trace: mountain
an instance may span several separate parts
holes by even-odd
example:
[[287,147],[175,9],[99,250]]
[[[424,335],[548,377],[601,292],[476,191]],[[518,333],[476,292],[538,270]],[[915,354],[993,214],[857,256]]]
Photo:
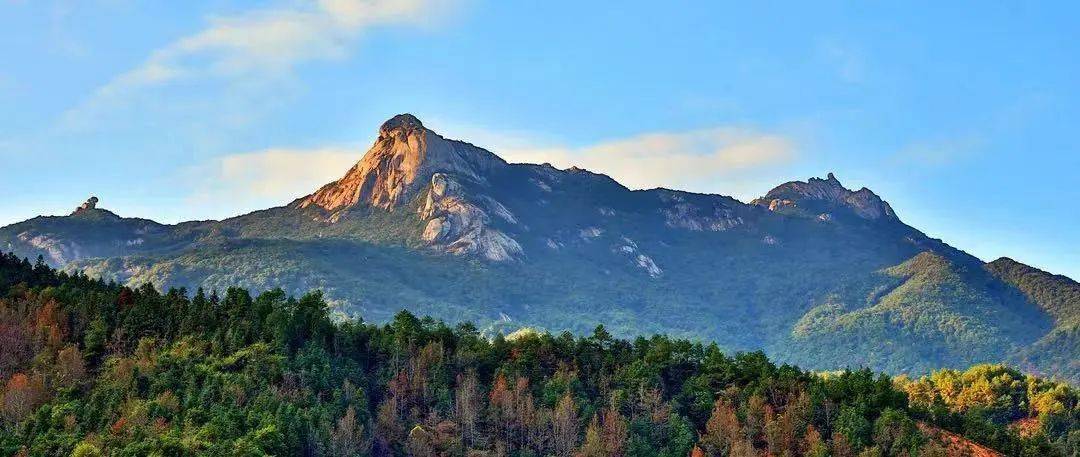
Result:
[[321,288],[340,312],[384,322],[402,308],[452,321],[472,320],[494,331],[511,331],[524,326],[584,333],[601,323],[620,336],[660,333],[711,340],[730,350],[763,349],[775,359],[821,370],[863,365],[896,373],[924,373],[934,368],[1008,361],[1034,372],[1078,380],[1078,283],[1004,258],[988,264],[904,224],[888,203],[869,189],[849,190],[834,176],[785,183],[747,204],[726,196],[662,189],[630,190],[607,176],[574,167],[562,170],[547,164],[511,164],[482,148],[438,135],[409,114],[401,114],[384,123],[372,148],[340,179],[286,205],[219,221],[199,221],[170,225],[117,216],[90,200],[69,216],[36,218],[0,229],[0,249],[33,258],[41,254],[48,264],[131,285],[151,283],[159,287],[281,289],[294,294]]

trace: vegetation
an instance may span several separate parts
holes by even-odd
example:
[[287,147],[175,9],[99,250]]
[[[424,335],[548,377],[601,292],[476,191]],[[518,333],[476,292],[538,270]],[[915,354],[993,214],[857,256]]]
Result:
[[[868,279],[830,296],[826,303],[811,310],[796,324],[794,333],[797,343],[789,351],[797,363],[816,361],[826,366],[843,367],[844,363],[877,367],[891,373],[925,374],[937,367],[964,367],[979,363],[1002,362],[1049,331],[1053,323],[1043,311],[1027,302],[1021,292],[1002,282],[987,288],[994,281],[981,263],[965,264],[932,252],[923,252],[897,266],[876,272]],[[1047,357],[1046,362],[1062,359]],[[1039,370],[1035,366],[1025,365],[1028,369]],[[1060,375],[1061,370],[1047,370]]]
[[333,319],[326,301],[316,292],[294,300],[278,289],[252,297],[245,289],[228,289],[223,295],[174,289],[163,293],[150,286],[132,289],[3,255],[0,267],[0,455],[277,455],[752,456],[885,456],[948,455],[960,452],[955,442],[941,439],[943,428],[1009,455],[1076,455],[1080,450],[1079,393],[1068,385],[1027,376],[1003,366],[980,365],[963,372],[944,370],[920,379],[892,378],[865,370],[818,374],[771,362],[761,352],[726,355],[716,346],[661,336],[621,341],[599,326],[587,337],[529,331],[486,339],[470,324],[449,325],[401,311],[386,325]]

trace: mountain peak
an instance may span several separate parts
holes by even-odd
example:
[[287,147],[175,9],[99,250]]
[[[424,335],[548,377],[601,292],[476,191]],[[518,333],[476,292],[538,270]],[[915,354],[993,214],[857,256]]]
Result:
[[380,128],[380,136],[387,135],[396,130],[405,131],[419,130],[424,129],[424,127],[421,121],[413,115],[408,113],[402,113],[404,114],[399,114],[389,119],[382,124]]
[[410,114],[398,114],[380,125],[378,138],[362,159],[340,179],[324,186],[314,193],[292,204],[302,209],[313,206],[335,213],[358,204],[390,209],[410,201],[422,187],[428,184],[434,173],[445,173],[476,182],[484,182],[486,173],[496,167],[505,166],[506,162],[491,152],[460,141],[449,140],[424,127],[420,120]]
[[92,210],[96,209],[96,205],[100,200],[95,196],[90,196],[84,203],[77,207],[74,213],[78,213],[83,211]]
[[809,215],[824,215],[837,208],[847,208],[863,219],[896,219],[895,215],[891,207],[872,191],[864,187],[857,191],[853,191],[843,186],[831,171],[825,179],[812,177],[805,181],[793,181],[782,184],[769,191],[765,196],[750,202],[767,208],[771,211],[783,211],[809,212]]

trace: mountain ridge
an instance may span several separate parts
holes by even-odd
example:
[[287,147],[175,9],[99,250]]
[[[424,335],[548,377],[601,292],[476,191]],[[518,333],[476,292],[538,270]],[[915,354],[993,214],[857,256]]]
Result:
[[[432,132],[412,115],[402,114],[383,122],[373,146],[342,177],[284,205],[216,221],[196,221],[167,225],[137,218],[86,217],[110,214],[95,200],[74,215],[30,220],[0,228],[0,249],[29,257],[43,255],[49,264],[132,285],[148,282],[160,287],[282,289],[294,294],[320,287],[341,312],[384,321],[401,307],[448,320],[474,320],[496,332],[526,326],[585,332],[601,322],[620,335],[662,333],[714,340],[730,350],[765,349],[772,356],[813,368],[836,369],[844,354],[865,353],[870,357],[850,359],[893,372],[923,373],[933,368],[1009,360],[1023,364],[1028,370],[1078,379],[1074,346],[1047,360],[1030,351],[1047,341],[1074,341],[1076,309],[1072,285],[1003,262],[989,264],[905,224],[887,202],[868,188],[846,189],[834,175],[780,184],[763,196],[745,203],[728,196],[664,189],[630,190],[607,175],[573,167],[561,170],[547,164],[510,164],[488,150]],[[915,268],[915,276],[889,275],[898,268]],[[1013,319],[1010,309],[1038,315]],[[888,351],[869,351],[888,341]]]

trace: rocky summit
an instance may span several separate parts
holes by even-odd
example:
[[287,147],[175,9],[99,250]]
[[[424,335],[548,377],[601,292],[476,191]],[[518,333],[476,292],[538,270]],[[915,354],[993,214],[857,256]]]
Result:
[[885,200],[867,188],[848,190],[835,175],[785,183],[747,204],[726,196],[663,189],[631,190],[602,174],[578,168],[558,169],[548,164],[510,164],[488,150],[432,132],[411,114],[401,114],[382,123],[373,146],[339,179],[289,204],[219,221],[200,221],[169,225],[113,214],[93,197],[68,216],[41,217],[0,228],[0,249],[131,286],[149,283],[159,287],[280,289],[296,294],[320,288],[339,313],[382,322],[402,308],[452,321],[481,322],[488,333],[509,333],[525,326],[551,331],[589,332],[600,323],[621,336],[661,333],[715,342],[729,350],[763,350],[778,360],[817,369],[866,366],[895,373],[923,373],[933,368],[1005,361],[1031,371],[1080,381],[1080,286],[1072,279],[1043,272],[1007,258],[987,263],[905,224]]

